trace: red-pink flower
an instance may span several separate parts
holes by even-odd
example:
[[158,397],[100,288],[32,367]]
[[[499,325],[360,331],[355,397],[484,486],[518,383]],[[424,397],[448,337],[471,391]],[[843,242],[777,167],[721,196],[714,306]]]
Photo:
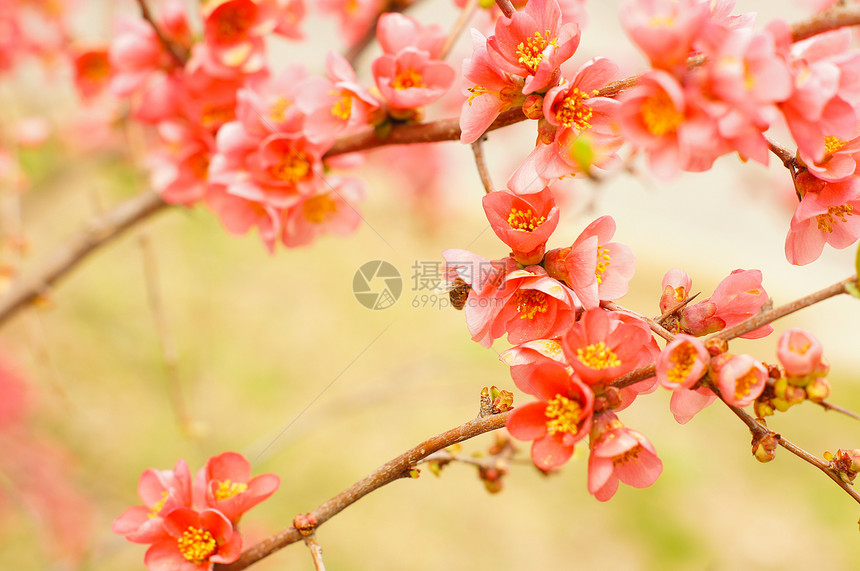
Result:
[[561,283],[547,275],[545,269],[539,266],[530,266],[523,269],[516,269],[506,274],[504,288],[505,298],[497,298],[498,309],[488,325],[492,340],[508,332],[508,341],[514,345],[537,339],[561,337],[573,324],[576,317],[576,302],[571,292]]
[[485,195],[482,202],[484,210],[493,230],[500,239],[511,248],[513,257],[522,265],[531,265],[540,263],[543,257],[547,240],[558,225],[559,213],[552,193],[547,187],[535,194],[519,195],[507,189],[494,191]]
[[265,65],[264,43],[263,36],[273,30],[277,26],[276,13],[277,7],[272,0],[227,0],[217,4],[212,10],[205,14],[203,51],[205,64],[211,73],[218,75],[248,74],[261,70]]
[[303,129],[304,114],[297,101],[304,95],[304,86],[309,80],[302,64],[293,64],[285,67],[277,76],[271,77],[267,74],[248,78],[236,93],[235,100],[236,118],[247,133],[263,138],[273,133],[285,133],[296,134],[307,130]]
[[693,40],[698,37],[709,16],[710,4],[699,0],[628,0],[621,5],[620,18],[625,30],[632,40],[649,58],[653,67],[670,71],[685,68],[687,59],[691,52]]
[[516,382],[519,375],[515,375],[514,370],[519,367],[537,364],[546,361],[554,361],[562,364],[566,366],[566,361],[563,353],[563,349],[560,341],[556,339],[537,339],[516,346],[510,349],[503,351],[499,356],[501,361],[512,368],[512,376]]
[[822,345],[816,337],[802,329],[792,328],[783,332],[778,341],[777,350],[777,355],[788,377],[805,377],[815,372],[821,362],[823,351]]
[[565,335],[562,340],[565,355],[569,364],[584,382],[592,386],[610,381],[634,369],[640,361],[644,353],[650,353],[650,348],[653,338],[648,331],[637,325],[623,320],[618,313],[597,308],[587,310]]
[[710,388],[704,387],[692,390],[686,389],[680,389],[673,392],[670,402],[670,409],[677,422],[681,424],[685,424],[690,420],[699,412],[714,402],[717,397]]
[[151,184],[167,203],[190,205],[202,199],[207,191],[207,176],[209,162],[215,146],[213,137],[204,129],[192,129],[186,123],[174,121],[162,121],[157,127],[160,137],[164,144],[164,148],[151,154],[148,161],[151,169]]
[[854,211],[860,208],[860,181],[855,177],[839,182],[829,183],[819,182],[820,190],[809,189],[804,195],[793,216],[785,244],[786,259],[792,264],[803,265],[813,262],[819,257],[826,243],[837,249],[845,248],[855,243],[860,235],[860,216],[856,216]]
[[682,270],[678,269],[670,269],[664,276],[662,283],[662,293],[659,305],[661,312],[665,312],[686,300],[689,295],[692,284],[692,280],[688,274]]
[[138,486],[138,493],[144,504],[128,508],[114,521],[112,527],[113,532],[125,536],[127,540],[137,543],[152,543],[165,537],[166,532],[163,525],[166,515],[179,508],[190,508],[192,504],[192,483],[190,471],[186,462],[180,458],[173,470],[164,470],[148,469],[142,473]]
[[426,52],[433,58],[438,58],[447,39],[447,34],[439,25],[422,25],[415,19],[396,12],[386,12],[379,17],[377,25],[377,40],[384,54],[396,55],[402,50],[408,47],[413,47]]
[[588,467],[588,489],[599,501],[607,501],[616,493],[619,481],[637,488],[644,488],[653,484],[662,472],[662,462],[658,457],[652,444],[639,432],[626,428],[613,413],[602,413],[595,418],[590,437],[590,453]]
[[580,39],[579,25],[572,23],[562,24],[560,9],[556,0],[528,0],[524,10],[515,12],[512,17],[499,19],[496,23],[494,35],[488,38],[487,45],[490,60],[501,70],[525,78],[523,94],[543,91],[557,82],[559,66],[572,56],[578,47]]
[[283,228],[282,241],[286,247],[295,247],[310,244],[317,236],[327,233],[343,236],[352,235],[361,223],[361,217],[355,206],[365,195],[363,183],[357,179],[342,179],[338,177],[327,177],[325,181],[325,189],[318,194],[305,198],[285,211],[283,219]]
[[724,362],[713,365],[717,373],[717,385],[723,398],[727,403],[739,407],[749,406],[763,391],[768,377],[767,369],[759,362],[747,354],[735,355],[723,354],[716,359]]
[[844,140],[828,135],[825,139],[825,150],[823,159],[816,162],[813,157],[799,149],[798,154],[810,173],[819,179],[829,182],[838,182],[854,176],[857,169],[857,162],[860,157],[860,135],[848,140]]
[[452,84],[456,76],[455,70],[448,64],[439,60],[433,60],[427,52],[411,47],[406,47],[395,55],[383,54],[373,62],[371,68],[377,86],[390,109],[396,113],[413,110],[429,105],[443,96]]
[[531,457],[536,466],[544,471],[556,468],[571,458],[576,443],[586,435],[591,427],[594,397],[590,389],[570,375],[563,365],[547,362],[533,367],[529,372],[528,377],[520,388],[541,400],[516,407],[506,421],[506,425],[511,435],[520,440],[532,440]]
[[554,250],[547,253],[544,265],[551,276],[564,281],[571,287],[582,305],[587,309],[597,307],[601,301],[617,300],[627,294],[629,287],[629,282],[635,271],[635,258],[630,248],[624,244],[610,241],[614,235],[616,226],[612,216],[603,216],[590,223],[575,241],[571,247]]
[[656,361],[656,375],[661,385],[669,390],[690,389],[707,373],[710,356],[703,343],[696,338],[685,334],[679,334],[662,351]]
[[157,72],[169,70],[174,64],[169,53],[159,39],[152,26],[141,18],[126,16],[118,16],[114,23],[113,37],[108,50],[110,66],[112,73],[110,87],[115,95],[126,96],[138,90]]
[[233,527],[229,520],[219,510],[209,509],[199,511],[189,508],[177,508],[169,513],[164,519],[164,528],[167,536],[155,543],[147,550],[144,561],[150,571],[174,570],[179,571],[209,571],[214,563],[229,563],[235,561],[241,553],[242,541],[241,535]]
[[[770,298],[762,285],[762,273],[758,270],[744,270],[738,269],[722,280],[710,297],[701,302],[687,306],[682,310],[680,324],[683,330],[695,336],[705,335],[736,325],[757,314]],[[773,330],[772,325],[766,325],[740,336],[749,339],[757,339],[769,335]]]
[[91,99],[105,90],[109,84],[111,72],[107,48],[94,48],[79,51],[74,58],[75,85],[82,99],[86,101]]
[[264,244],[269,252],[273,252],[276,244],[281,234],[281,223],[279,211],[272,206],[237,196],[228,193],[224,185],[209,183],[204,201],[208,208],[216,214],[224,227],[231,235],[240,236],[245,234],[252,228],[256,227]]
[[205,485],[205,496],[207,505],[217,510],[224,515],[235,525],[244,513],[269,497],[277,490],[280,484],[279,476],[272,474],[263,474],[251,478],[251,465],[243,455],[233,452],[226,452],[209,459],[204,469]]
[[463,104],[460,115],[461,142],[466,144],[476,141],[486,130],[500,113],[521,105],[525,99],[522,90],[524,83],[521,78],[511,75],[500,69],[490,60],[486,45],[487,39],[477,31],[472,29],[473,54],[471,58],[464,60],[462,68],[463,77],[472,85],[465,90],[468,97]]
[[340,26],[339,35],[350,46],[354,45],[365,36],[381,13],[385,11],[385,5],[384,0],[319,0],[318,5],[321,11],[338,16]]

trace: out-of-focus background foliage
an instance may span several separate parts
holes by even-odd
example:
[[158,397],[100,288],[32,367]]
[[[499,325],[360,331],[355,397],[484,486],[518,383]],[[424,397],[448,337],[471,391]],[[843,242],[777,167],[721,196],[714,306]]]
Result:
[[[393,158],[385,168],[364,167],[370,193],[360,208],[366,222],[351,239],[323,238],[311,247],[268,255],[255,236],[233,238],[204,210],[171,209],[96,254],[35,307],[23,311],[0,330],[0,350],[27,381],[26,431],[3,434],[0,464],[0,566],[4,569],[142,569],[143,548],[110,533],[111,520],[138,501],[135,491],[139,474],[148,467],[170,469],[181,456],[196,470],[211,456],[230,449],[247,455],[256,473],[273,472],[282,478],[281,490],[242,519],[248,545],[281,528],[420,440],[466,421],[477,413],[480,388],[492,384],[515,390],[496,353],[508,346],[501,339],[489,351],[470,341],[462,313],[430,304],[434,292],[413,287],[413,265],[439,260],[442,249],[459,246],[493,259],[507,254],[484,220],[479,200],[483,192],[467,149],[454,142],[441,145],[446,167],[418,201]],[[513,466],[501,494],[489,495],[469,465],[451,465],[437,478],[425,469],[417,480],[399,481],[358,502],[318,531],[327,564],[332,570],[538,569],[849,568],[856,559],[858,506],[825,476],[781,450],[774,462],[762,466],[751,457],[747,430],[726,408],[714,404],[683,427],[675,423],[668,409],[669,394],[661,390],[640,400],[620,418],[652,440],[665,465],[657,484],[643,491],[624,487],[607,505],[595,501],[586,491],[586,454],[581,454],[557,473],[545,478],[526,462]],[[622,304],[644,314],[656,314],[662,274],[672,267],[685,268],[705,297],[734,268],[762,268],[766,289],[778,305],[851,275],[853,251],[829,251],[810,267],[789,267],[781,251],[791,212],[792,192],[787,174],[725,157],[706,175],[685,175],[669,185],[622,173],[601,186],[575,182],[559,193],[564,217],[550,247],[567,246],[593,217],[611,213],[619,224],[615,239],[631,245],[637,256],[637,273]],[[33,150],[19,149],[30,189],[18,200],[11,185],[3,186],[3,205],[18,204],[28,244],[22,271],[45,257],[101,210],[146,189],[145,175],[125,162],[125,150],[106,156],[84,153],[67,137]],[[856,327],[860,306],[848,298],[831,300],[776,324],[777,333],[766,340],[731,345],[772,363],[777,334],[788,326],[803,326],[821,338],[832,367],[833,402],[860,410]],[[860,423],[807,403],[771,420],[773,429],[815,454],[860,445]],[[638,55],[621,38],[615,3],[593,3],[576,65],[597,54],[615,57],[635,72]],[[395,307],[377,312],[361,307],[351,292],[354,271],[375,258],[392,262],[404,277],[404,292]],[[5,121],[45,111],[56,120],[64,112],[41,86],[46,81],[62,90],[67,78],[27,72],[2,85]],[[485,149],[498,186],[528,151],[534,125],[520,125],[491,135]],[[282,62],[301,58],[320,73],[329,24],[313,15],[307,47],[281,46]],[[296,544],[255,566],[260,570],[313,568],[307,549]],[[781,3],[739,2],[736,12],[759,9],[761,25],[774,15],[798,20],[804,12]],[[427,0],[412,13],[449,26],[454,12],[445,0]],[[464,453],[484,451],[494,438],[491,434],[464,444]],[[172,384],[178,381],[185,424],[180,421]],[[98,5],[84,14],[99,16],[107,8]],[[160,301],[155,312],[150,302],[154,290]]]

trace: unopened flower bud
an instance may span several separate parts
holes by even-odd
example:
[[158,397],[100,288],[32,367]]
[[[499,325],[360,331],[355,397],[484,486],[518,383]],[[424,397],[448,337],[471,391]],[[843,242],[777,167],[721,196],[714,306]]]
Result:
[[831,386],[828,380],[822,377],[818,377],[808,383],[805,388],[806,394],[808,399],[815,402],[821,402],[829,397],[831,390]]
[[712,338],[705,341],[705,346],[711,356],[717,356],[726,353],[728,350],[728,343],[726,340],[719,338]]
[[774,413],[774,409],[773,404],[770,399],[763,399],[759,398],[761,399],[755,401],[753,405],[753,409],[756,417],[762,419],[768,416],[772,416]]
[[752,452],[758,461],[763,462],[768,462],[774,459],[779,440],[777,435],[771,432],[767,432],[765,435],[757,439],[753,437]]
[[293,527],[297,529],[302,536],[308,536],[312,534],[318,525],[317,517],[312,513],[308,513],[304,514],[300,514],[295,517],[293,521]]
[[522,107],[525,116],[529,119],[534,120],[540,120],[543,116],[543,96],[538,94],[531,94],[526,97]]

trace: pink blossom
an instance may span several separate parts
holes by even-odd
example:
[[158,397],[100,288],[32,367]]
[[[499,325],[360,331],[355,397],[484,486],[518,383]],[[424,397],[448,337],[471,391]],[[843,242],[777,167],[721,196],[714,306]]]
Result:
[[503,351],[499,356],[501,361],[512,368],[511,374],[516,384],[518,375],[514,375],[514,370],[518,367],[537,364],[546,361],[554,361],[566,365],[566,361],[564,356],[561,342],[556,339],[537,339],[516,346],[510,349]]
[[688,274],[682,270],[678,269],[670,269],[664,276],[662,283],[662,293],[659,306],[661,312],[665,312],[686,300],[689,295],[692,284],[692,280]]
[[504,287],[505,297],[496,299],[498,308],[487,328],[493,340],[507,332],[509,343],[518,344],[537,339],[561,337],[573,324],[576,317],[576,303],[571,291],[556,280],[547,276],[546,271],[541,266],[530,266],[523,269],[516,269],[506,274]]
[[544,188],[539,193],[520,196],[507,189],[490,192],[484,196],[482,203],[486,215],[495,234],[512,249],[512,255],[520,264],[527,265],[537,264],[542,261],[547,240],[558,225],[559,213],[552,193],[548,188]]
[[354,45],[370,31],[378,16],[386,10],[384,0],[319,0],[318,4],[320,10],[326,13],[335,15],[339,21],[339,36],[350,46]]
[[277,7],[273,0],[227,0],[217,4],[204,14],[204,42],[201,47],[204,65],[212,75],[231,77],[236,74],[246,74],[260,71],[265,65],[265,54],[264,35],[274,30],[277,25],[276,14]]
[[81,97],[84,101],[90,100],[104,91],[109,84],[111,72],[107,49],[102,47],[78,51],[74,58],[75,85]]
[[713,368],[717,373],[716,383],[724,400],[729,404],[739,407],[745,407],[752,403],[763,391],[768,377],[767,369],[759,362],[747,354],[735,355],[724,354],[719,356]]
[[536,366],[531,370],[523,389],[541,400],[516,407],[506,421],[506,426],[511,435],[520,440],[532,440],[531,457],[536,466],[544,471],[556,468],[571,458],[576,443],[590,431],[593,411],[594,397],[590,389],[570,375],[561,364],[546,362]]
[[823,158],[817,162],[809,155],[805,151],[799,150],[798,154],[801,160],[811,174],[817,178],[829,182],[839,182],[855,175],[857,168],[857,161],[860,156],[860,135],[848,140],[844,140],[828,135],[825,139],[825,149]]
[[650,355],[650,348],[653,338],[648,331],[621,318],[621,314],[595,308],[585,311],[580,319],[569,330],[562,339],[562,343],[567,361],[581,379],[590,386],[607,383],[634,369],[645,354]]
[[304,67],[300,64],[287,65],[275,78],[265,75],[248,78],[236,92],[235,99],[236,118],[247,133],[263,138],[273,133],[284,133],[297,134],[303,130],[305,114],[298,104],[298,100],[304,93],[304,85],[308,80]]
[[108,52],[112,73],[110,87],[115,95],[126,96],[139,90],[154,74],[168,70],[174,65],[169,53],[158,38],[152,26],[141,18],[125,16],[120,16],[115,20],[113,37]]
[[348,236],[355,232],[362,220],[355,206],[365,195],[363,183],[357,179],[342,179],[338,177],[327,177],[325,181],[325,190],[312,196],[308,196],[289,208],[284,212],[282,241],[286,247],[295,247],[309,244],[319,235],[329,233],[341,236]]
[[683,70],[686,66],[686,61],[692,49],[693,40],[700,36],[709,15],[710,4],[701,0],[627,0],[621,5],[620,14],[621,23],[632,40],[649,58],[653,67],[669,71]]
[[571,57],[577,49],[580,39],[579,25],[572,23],[562,24],[560,9],[556,0],[528,0],[524,10],[515,12],[512,17],[499,19],[496,23],[494,35],[488,38],[487,45],[489,58],[501,71],[525,78],[523,93],[527,94],[543,91],[557,82],[559,66]]
[[[680,323],[683,330],[695,336],[699,336],[715,332],[736,325],[757,314],[770,298],[762,286],[762,273],[758,270],[743,270],[739,269],[734,271],[718,285],[711,297],[701,302],[686,306],[682,311]],[[765,337],[773,331],[772,325],[766,325],[740,336],[743,338],[754,339]]]
[[309,140],[315,143],[333,141],[336,137],[353,132],[375,120],[380,112],[380,102],[366,89],[359,84],[354,71],[348,61],[335,52],[329,52],[326,61],[328,78],[313,77],[301,83],[300,90],[297,100],[298,107],[305,114],[304,131]]
[[619,120],[625,137],[634,147],[647,153],[650,168],[657,177],[667,179],[676,175],[679,170],[696,171],[708,170],[716,158],[727,150],[727,143],[719,136],[716,120],[710,116],[706,107],[698,104],[703,98],[696,89],[686,93],[684,87],[669,73],[659,70],[652,70],[641,77],[638,85],[623,98],[619,112]]
[[161,571],[167,569],[182,571],[209,571],[214,563],[229,563],[235,561],[241,553],[242,541],[241,536],[222,513],[211,508],[200,511],[189,508],[177,508],[169,513],[164,520],[164,529],[168,536],[154,543],[145,554],[144,562],[149,571]]
[[670,390],[691,389],[707,372],[710,359],[710,355],[702,342],[696,338],[685,334],[678,334],[674,340],[667,344],[656,361],[656,376],[662,386]]
[[810,188],[805,193],[793,216],[785,244],[786,259],[792,264],[803,265],[813,262],[819,257],[826,242],[836,249],[843,249],[855,243],[860,235],[860,217],[854,216],[854,210],[860,208],[860,182],[854,177],[840,182],[828,183],[818,182],[819,190],[815,191]]
[[673,392],[670,402],[670,409],[677,422],[681,424],[685,424],[690,420],[699,412],[714,402],[717,398],[713,391],[706,387],[702,387],[694,390],[680,389]]
[[139,543],[152,543],[165,537],[164,521],[166,516],[177,508],[190,508],[192,504],[192,483],[190,471],[186,462],[180,458],[173,470],[164,470],[148,469],[142,473],[138,486],[138,493],[144,505],[130,507],[114,521],[112,527],[112,532],[125,536],[128,541]]
[[244,513],[269,497],[277,490],[280,484],[280,478],[273,474],[262,474],[252,478],[250,463],[243,455],[233,452],[226,452],[209,459],[204,469],[205,483],[205,496],[207,505],[217,510],[224,515],[235,525]]
[[463,77],[472,85],[465,90],[469,98],[463,104],[460,115],[461,143],[472,143],[482,135],[500,113],[521,105],[525,99],[522,90],[524,84],[522,79],[505,72],[492,62],[489,56],[486,45],[487,39],[473,28],[472,33],[473,53],[471,58],[464,60],[462,68]]
[[208,132],[201,129],[192,129],[185,123],[173,121],[164,121],[158,124],[158,132],[164,144],[163,150],[153,152],[148,158],[151,174],[150,180],[154,190],[160,193],[163,199],[168,203],[190,205],[202,199],[205,195],[208,182],[208,166],[216,145],[213,138]]
[[588,489],[599,501],[607,501],[616,493],[619,481],[637,488],[644,488],[653,484],[662,472],[662,464],[652,444],[639,432],[626,428],[613,413],[604,413],[596,416],[590,438],[590,453],[588,467]]
[[306,10],[303,0],[275,0],[277,8],[276,15],[276,26],[273,32],[284,37],[297,40],[304,39],[304,34],[300,27],[304,18]]
[[629,282],[635,271],[635,258],[630,248],[624,244],[610,241],[614,235],[616,226],[612,216],[603,216],[590,223],[575,241],[571,247],[554,250],[547,253],[544,265],[551,276],[564,281],[569,285],[585,308],[593,308],[598,306],[600,302],[619,299],[628,293]]
[[217,215],[227,232],[235,236],[242,236],[256,226],[264,244],[269,252],[273,252],[276,244],[281,234],[281,219],[280,212],[272,206],[230,194],[226,190],[226,185],[210,183],[207,188],[207,193],[204,199],[206,206]]
[[[617,127],[617,114],[620,104],[617,100],[605,97],[596,97],[597,92],[616,76],[618,68],[612,61],[605,58],[595,58],[585,63],[577,72],[571,81],[549,89],[543,101],[543,116],[550,127],[541,131],[536,148],[512,176],[509,185],[518,192],[531,192],[554,179],[589,171],[594,167],[608,169],[619,161],[616,152],[623,142]],[[586,146],[588,158],[584,158],[581,148]]]
[[442,97],[452,84],[456,76],[455,70],[445,62],[431,59],[427,52],[408,46],[395,55],[384,54],[373,61],[371,68],[376,84],[389,107],[393,112],[413,110],[426,106]]
[[816,337],[802,329],[792,328],[783,332],[778,341],[777,350],[777,355],[788,377],[805,377],[815,372],[821,362],[823,351],[822,345]]
[[384,53],[394,56],[407,47],[412,47],[425,52],[432,58],[437,59],[441,53],[448,35],[439,25],[422,25],[415,19],[396,12],[386,12],[379,17],[377,25],[377,40]]

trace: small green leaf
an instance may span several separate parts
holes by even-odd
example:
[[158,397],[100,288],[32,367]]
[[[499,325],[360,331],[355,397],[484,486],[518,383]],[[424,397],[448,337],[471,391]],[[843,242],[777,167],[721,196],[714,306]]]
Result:
[[845,285],[846,292],[856,298],[860,299],[860,289],[856,283],[850,283]]

